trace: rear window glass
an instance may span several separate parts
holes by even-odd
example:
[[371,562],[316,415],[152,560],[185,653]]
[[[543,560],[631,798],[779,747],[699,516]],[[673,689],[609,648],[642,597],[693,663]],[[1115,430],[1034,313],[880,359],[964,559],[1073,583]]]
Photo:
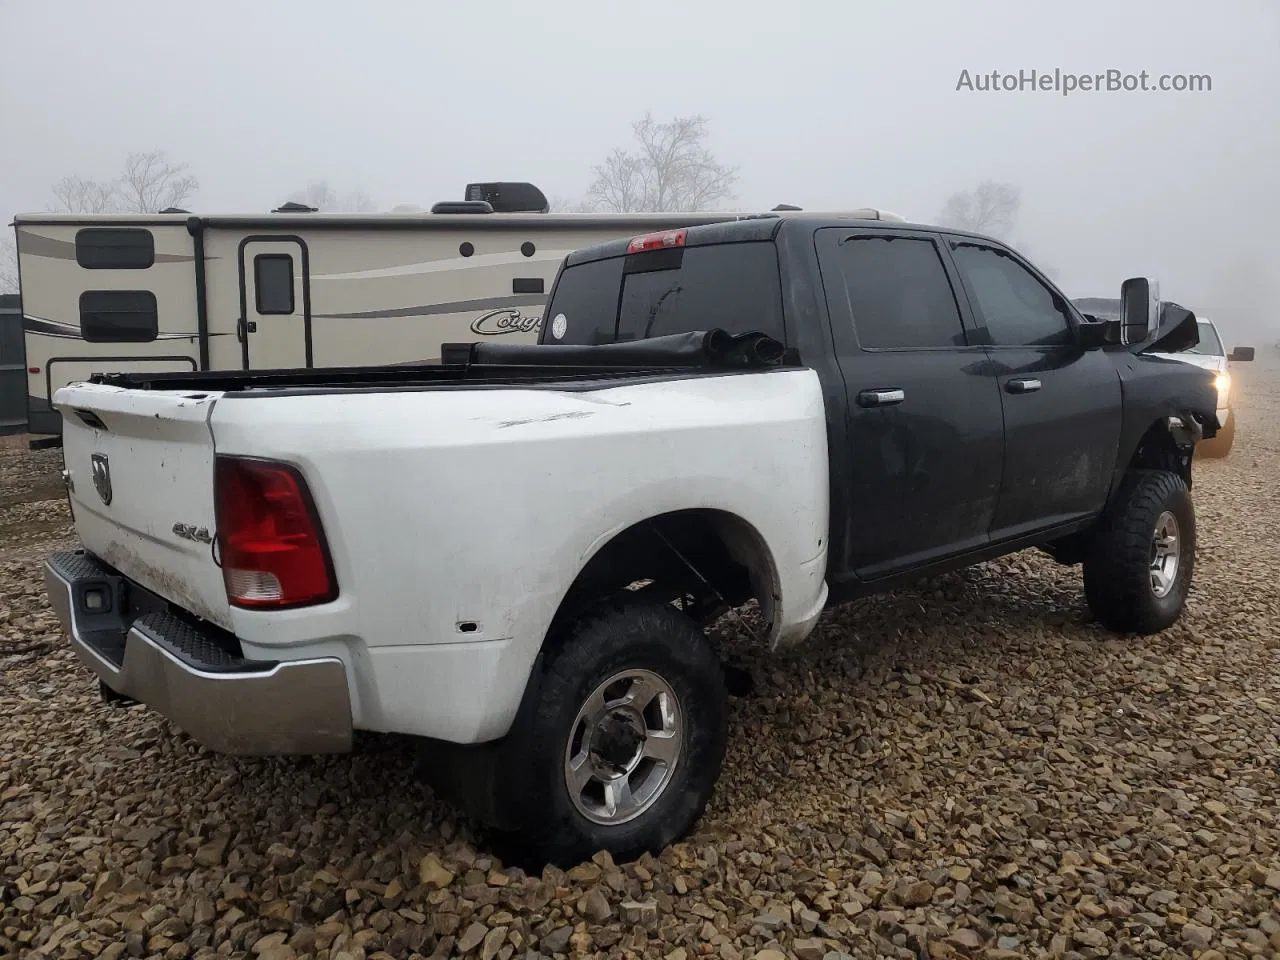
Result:
[[547,343],[575,344],[579,345],[612,342],[616,330],[617,308],[624,259],[620,257],[583,263],[564,269],[553,290],[552,299],[546,310],[541,340]]
[[774,245],[765,241],[688,247],[577,265],[564,270],[547,313],[552,322],[544,343],[590,344],[636,339],[718,328],[733,334],[761,332],[785,342],[778,264]]

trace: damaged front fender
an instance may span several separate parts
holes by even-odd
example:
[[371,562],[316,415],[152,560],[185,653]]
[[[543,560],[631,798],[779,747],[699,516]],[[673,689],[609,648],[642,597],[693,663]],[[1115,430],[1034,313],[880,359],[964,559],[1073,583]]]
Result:
[[1158,319],[1154,332],[1144,340],[1131,346],[1133,352],[1146,352],[1177,353],[1195,346],[1199,343],[1199,331],[1197,319],[1194,312],[1172,301],[1164,301],[1159,304]]
[[[1192,448],[1206,436],[1205,430],[1196,415],[1187,412],[1180,415],[1168,417],[1166,421],[1170,434],[1179,448]],[[1209,437],[1215,435],[1220,426],[1215,413],[1208,416],[1210,430]]]

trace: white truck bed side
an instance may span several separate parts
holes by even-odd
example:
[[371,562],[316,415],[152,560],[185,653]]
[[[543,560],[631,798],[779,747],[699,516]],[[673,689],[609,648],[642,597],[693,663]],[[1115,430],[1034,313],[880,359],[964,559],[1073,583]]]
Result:
[[[89,457],[107,451],[116,473],[115,506],[96,505],[84,529],[91,552],[120,539],[130,547],[103,558],[179,605],[224,624],[240,639],[246,658],[273,661],[336,658],[347,671],[353,727],[467,742],[487,741],[506,733],[555,610],[587,561],[621,530],[665,512],[700,508],[729,512],[749,524],[768,548],[775,576],[774,642],[795,640],[808,633],[824,604],[829,485],[825,415],[818,377],[808,369],[631,383],[579,392],[515,388],[226,394],[193,401],[188,394],[132,391],[80,383],[58,392],[60,410],[113,408],[117,429],[97,431],[72,414],[66,417],[68,466],[77,478],[77,517],[93,503]],[[307,480],[326,536],[340,592],[331,604],[260,612],[216,602],[222,581],[209,546],[170,534],[173,524],[210,525],[213,453],[290,461]],[[135,469],[115,466],[142,453]]]

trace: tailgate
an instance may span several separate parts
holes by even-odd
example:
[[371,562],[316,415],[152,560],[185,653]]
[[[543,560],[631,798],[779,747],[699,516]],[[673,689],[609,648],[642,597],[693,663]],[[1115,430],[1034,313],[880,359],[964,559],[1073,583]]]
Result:
[[199,617],[230,629],[229,605],[220,568],[214,560],[214,446],[208,419],[213,405],[221,394],[192,391],[141,391],[79,382],[57,390],[52,403],[62,414],[64,454],[76,529],[85,549],[128,577]]

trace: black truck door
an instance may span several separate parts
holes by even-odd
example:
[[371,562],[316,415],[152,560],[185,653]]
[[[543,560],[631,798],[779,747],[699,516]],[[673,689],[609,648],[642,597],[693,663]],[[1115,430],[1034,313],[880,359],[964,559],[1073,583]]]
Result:
[[1007,539],[1084,517],[1102,509],[1113,474],[1122,422],[1122,387],[1113,360],[1101,350],[1086,350],[1079,346],[1068,303],[1010,251],[998,245],[952,236],[947,245],[978,324],[983,325],[999,383],[1005,423],[1004,470],[1000,498],[990,529],[993,542]]
[[846,470],[838,474],[832,493],[845,506],[843,535],[833,540],[844,548],[830,560],[836,580],[870,580],[987,544],[1000,486],[1003,455],[1001,400],[984,347],[970,344],[938,238],[927,232],[865,228],[821,228],[816,233],[817,250],[835,350],[846,392]]

